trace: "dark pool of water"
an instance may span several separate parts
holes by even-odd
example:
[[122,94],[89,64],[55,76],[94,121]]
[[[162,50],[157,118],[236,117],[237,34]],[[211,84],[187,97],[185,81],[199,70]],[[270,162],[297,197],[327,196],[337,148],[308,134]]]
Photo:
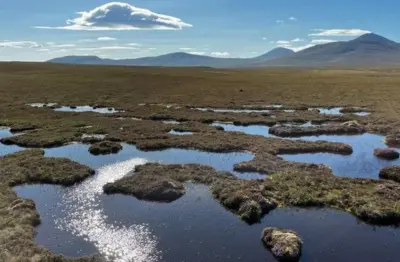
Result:
[[340,136],[326,135],[302,137],[296,139],[312,141],[322,140],[332,142],[339,142],[351,145],[353,149],[353,154],[346,156],[325,153],[286,155],[281,155],[285,160],[310,163],[326,164],[332,169],[335,175],[352,177],[373,178],[378,178],[380,169],[390,165],[400,165],[400,160],[389,161],[377,158],[373,154],[374,149],[379,148],[384,148],[388,147],[384,143],[384,137],[378,135],[366,133],[367,134],[349,136],[349,135]]
[[[400,240],[398,229],[373,227],[360,223],[352,216],[343,212],[326,209],[295,209],[289,208],[275,210],[265,217],[260,224],[249,226],[225,209],[211,197],[207,187],[200,185],[187,184],[187,194],[173,203],[163,204],[139,201],[133,197],[120,195],[106,196],[101,194],[95,195],[97,205],[86,206],[86,202],[79,200],[84,195],[79,193],[79,187],[66,189],[58,186],[41,185],[16,187],[15,189],[20,197],[33,199],[42,218],[42,223],[37,229],[36,242],[54,252],[74,257],[100,252],[110,253],[110,249],[118,252],[112,261],[130,261],[122,259],[118,254],[137,262],[153,262],[158,261],[167,262],[188,261],[192,262],[243,261],[261,262],[276,261],[260,242],[260,235],[263,227],[272,226],[293,229],[300,234],[304,242],[302,261],[306,262],[369,261],[398,261]],[[73,227],[77,232],[72,232],[68,223],[73,225],[78,221],[89,228]],[[83,193],[93,198],[91,186],[82,189]],[[87,214],[82,215],[79,208],[83,205]],[[90,223],[84,221],[91,217]]]
[[[23,148],[14,145],[8,146],[4,145],[0,143],[0,156],[5,156],[3,155],[14,153],[23,150]],[[2,138],[14,136],[16,134],[11,133],[9,128],[1,128],[0,126],[0,139]]]
[[161,151],[153,151],[147,152],[138,150],[134,145],[123,144],[123,150],[117,154],[96,156],[92,155],[88,152],[88,145],[80,144],[77,143],[58,148],[46,149],[44,154],[49,157],[65,157],[77,162],[87,165],[93,168],[98,168],[105,165],[127,160],[134,158],[143,158],[153,162],[160,162],[164,164],[201,164],[214,167],[218,171],[229,171],[240,178],[247,179],[252,179],[265,178],[265,176],[257,173],[241,173],[233,171],[233,167],[235,164],[253,159],[254,155],[249,153],[211,153],[194,150],[176,149],[169,149]]
[[[294,138],[279,138],[282,139],[303,140],[310,141],[318,141],[320,140],[332,142],[338,142],[351,145],[353,149],[353,153],[347,156],[325,153],[308,154],[280,155],[286,160],[299,162],[325,164],[330,167],[335,175],[342,176],[368,178],[379,178],[379,171],[384,167],[392,165],[400,165],[400,159],[392,161],[389,161],[377,158],[373,154],[374,149],[387,147],[384,143],[384,136],[366,133],[361,135],[331,135],[309,136]],[[267,137],[276,137],[268,133],[269,127],[260,125],[240,126],[236,126],[232,124],[220,123],[213,123],[212,126],[222,126],[227,131],[237,131],[252,135],[261,135]],[[309,122],[300,126],[309,126],[313,125]]]
[[111,108],[94,108],[90,106],[77,106],[76,108],[72,108],[68,106],[64,106],[54,109],[54,111],[63,112],[93,112],[105,114],[108,114],[117,113],[121,111],[114,109],[116,108],[109,107]]

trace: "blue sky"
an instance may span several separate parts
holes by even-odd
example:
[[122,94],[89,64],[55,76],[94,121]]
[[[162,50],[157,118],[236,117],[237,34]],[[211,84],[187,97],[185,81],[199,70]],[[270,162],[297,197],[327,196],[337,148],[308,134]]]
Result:
[[94,55],[110,58],[132,58],[184,51],[190,53],[223,57],[250,57],[260,55],[278,46],[288,47],[297,51],[309,46],[333,41],[348,40],[370,31],[377,33],[396,41],[400,40],[397,27],[400,21],[398,13],[400,3],[394,0],[348,1],[341,0],[331,1],[309,0],[298,1],[290,0],[273,1],[265,0],[144,0],[133,0],[118,2],[95,0],[90,1],[74,0],[65,1],[43,0],[30,1],[24,0],[2,0],[0,4],[0,60],[44,61],[56,57],[70,55]]

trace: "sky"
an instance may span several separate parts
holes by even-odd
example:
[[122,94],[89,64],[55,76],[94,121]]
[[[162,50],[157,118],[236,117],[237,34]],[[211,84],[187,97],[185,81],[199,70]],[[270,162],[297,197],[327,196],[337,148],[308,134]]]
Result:
[[121,59],[160,55],[173,52],[182,52],[219,57],[255,57],[277,47],[285,47],[298,51],[311,46],[336,41],[349,40],[369,32],[373,32],[400,42],[400,34],[397,28],[400,21],[399,10],[400,2],[395,0],[351,0],[322,1],[318,0],[282,0],[278,1],[262,0],[129,0],[122,2],[95,0],[88,1],[76,0],[63,1],[45,0],[0,0],[0,61],[44,61],[57,57],[72,55],[92,55],[104,58]]

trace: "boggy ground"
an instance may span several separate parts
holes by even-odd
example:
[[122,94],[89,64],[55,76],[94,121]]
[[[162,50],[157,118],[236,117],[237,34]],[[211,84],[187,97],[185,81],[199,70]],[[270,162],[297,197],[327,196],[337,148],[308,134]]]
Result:
[[[135,175],[126,177],[113,183],[105,185],[104,191],[109,194],[116,193],[131,194],[140,199],[171,202],[184,194],[184,183],[188,181],[209,185],[213,196],[225,207],[238,215],[247,222],[252,223],[260,221],[261,217],[273,209],[279,206],[316,207],[328,207],[335,208],[349,212],[362,220],[372,224],[387,225],[398,225],[400,221],[400,185],[392,181],[365,179],[356,179],[332,176],[332,174],[313,170],[312,172],[294,170],[274,173],[264,180],[255,180],[251,181],[239,179],[227,173],[216,172],[213,168],[199,165],[173,165],[148,164],[137,167]],[[179,194],[174,195],[174,198],[166,198],[164,193],[173,190],[178,190]]]
[[37,212],[33,201],[19,198],[12,189],[13,186],[25,183],[43,183],[63,185],[69,186],[82,180],[95,173],[91,169],[67,159],[57,158],[47,158],[43,156],[44,152],[41,150],[27,150],[0,158],[0,257],[0,261],[50,261],[65,262],[69,261],[82,262],[88,262],[101,261],[96,257],[87,257],[76,259],[68,259],[58,255],[55,255],[44,249],[38,246],[34,242],[34,227],[40,224],[40,218]]
[[[153,150],[173,147],[190,148],[216,152],[249,151],[257,155],[253,160],[234,166],[237,171],[254,171],[273,174],[264,180],[245,181],[226,175],[214,175],[211,182],[197,181],[211,185],[214,196],[226,207],[241,215],[244,220],[254,221],[276,205],[315,206],[327,206],[346,210],[371,223],[394,224],[399,222],[398,184],[392,182],[334,177],[324,166],[291,163],[278,158],[277,154],[320,152],[351,154],[351,146],[335,143],[293,141],[234,133],[226,133],[208,125],[215,121],[227,121],[242,125],[255,124],[273,125],[277,123],[297,122],[304,123],[311,120],[315,123],[357,121],[366,131],[388,135],[388,143],[395,146],[400,145],[400,95],[398,88],[400,81],[400,68],[340,69],[278,69],[232,70],[204,68],[149,68],[63,65],[28,63],[0,63],[0,126],[9,126],[13,132],[25,134],[2,139],[1,143],[32,147],[56,147],[73,142],[81,142],[83,134],[106,134],[108,141],[131,143],[144,150]],[[0,260],[26,261],[30,258],[47,261],[63,261],[63,258],[54,256],[35,246],[33,242],[33,228],[39,221],[32,202],[26,200],[22,205],[10,187],[20,183],[74,183],[76,178],[52,176],[61,173],[60,168],[72,164],[66,160],[47,159],[34,151],[13,155],[17,161],[26,156],[26,160],[19,162],[25,164],[18,173],[5,169],[13,180],[5,180],[0,183],[1,226],[0,243],[3,247]],[[125,112],[112,114],[54,112],[51,108],[32,108],[26,104],[41,102],[75,106],[99,105],[121,109]],[[202,112],[191,108],[200,107],[241,108],[244,104],[261,108],[274,104],[283,104],[283,108],[266,113],[254,113],[246,114]],[[342,116],[321,115],[315,110],[304,110],[310,107],[328,107],[332,106],[347,108]],[[167,134],[170,130],[177,129],[195,132],[192,136],[179,137]],[[372,113],[363,117],[353,115],[355,106]],[[177,120],[183,121],[180,125],[165,124],[160,120]],[[81,174],[79,180],[87,176],[90,171],[71,172],[67,175]],[[1,158],[0,163],[18,164],[11,159]],[[298,109],[294,112],[284,112],[283,109]],[[9,238],[16,241],[13,246],[8,243]],[[14,200],[17,207],[10,208]]]

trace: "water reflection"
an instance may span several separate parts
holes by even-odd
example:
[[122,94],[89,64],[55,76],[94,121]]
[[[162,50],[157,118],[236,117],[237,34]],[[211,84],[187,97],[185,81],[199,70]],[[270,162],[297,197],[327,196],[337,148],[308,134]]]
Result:
[[286,155],[281,156],[286,160],[299,162],[325,164],[329,166],[335,175],[352,177],[373,178],[378,178],[380,169],[390,165],[400,165],[400,159],[393,161],[389,161],[377,158],[373,154],[374,148],[384,148],[388,147],[384,143],[384,137],[378,135],[366,133],[367,134],[349,136],[349,135],[338,136],[330,135],[312,136],[296,138],[301,140],[312,141],[322,140],[332,142],[339,142],[351,145],[353,149],[353,154],[346,156],[324,153],[308,154]]
[[[397,261],[400,254],[398,247],[400,244],[399,229],[374,227],[358,222],[354,217],[347,213],[328,209],[298,209],[288,208],[275,210],[266,216],[260,224],[249,226],[241,221],[238,217],[226,210],[212,198],[207,187],[201,185],[187,184],[187,195],[170,204],[152,203],[138,200],[133,197],[118,195],[107,196],[103,195],[98,196],[98,206],[102,207],[104,214],[107,214],[106,223],[129,227],[133,225],[146,225],[150,237],[156,239],[156,243],[154,251],[159,257],[159,261],[165,262],[188,261],[195,262],[250,261],[255,262],[276,261],[260,242],[260,235],[263,228],[269,226],[273,226],[293,229],[300,234],[304,242],[302,261],[323,262],[350,261]],[[68,193],[66,188],[46,186],[25,186],[16,188],[17,193],[22,197],[30,198],[34,200],[41,215],[43,223],[37,229],[36,242],[55,252],[74,257],[91,254],[96,251],[94,245],[84,240],[83,236],[78,236],[57,227],[54,220],[62,215],[63,204],[62,200]],[[134,250],[137,246],[131,246],[130,250]]]

